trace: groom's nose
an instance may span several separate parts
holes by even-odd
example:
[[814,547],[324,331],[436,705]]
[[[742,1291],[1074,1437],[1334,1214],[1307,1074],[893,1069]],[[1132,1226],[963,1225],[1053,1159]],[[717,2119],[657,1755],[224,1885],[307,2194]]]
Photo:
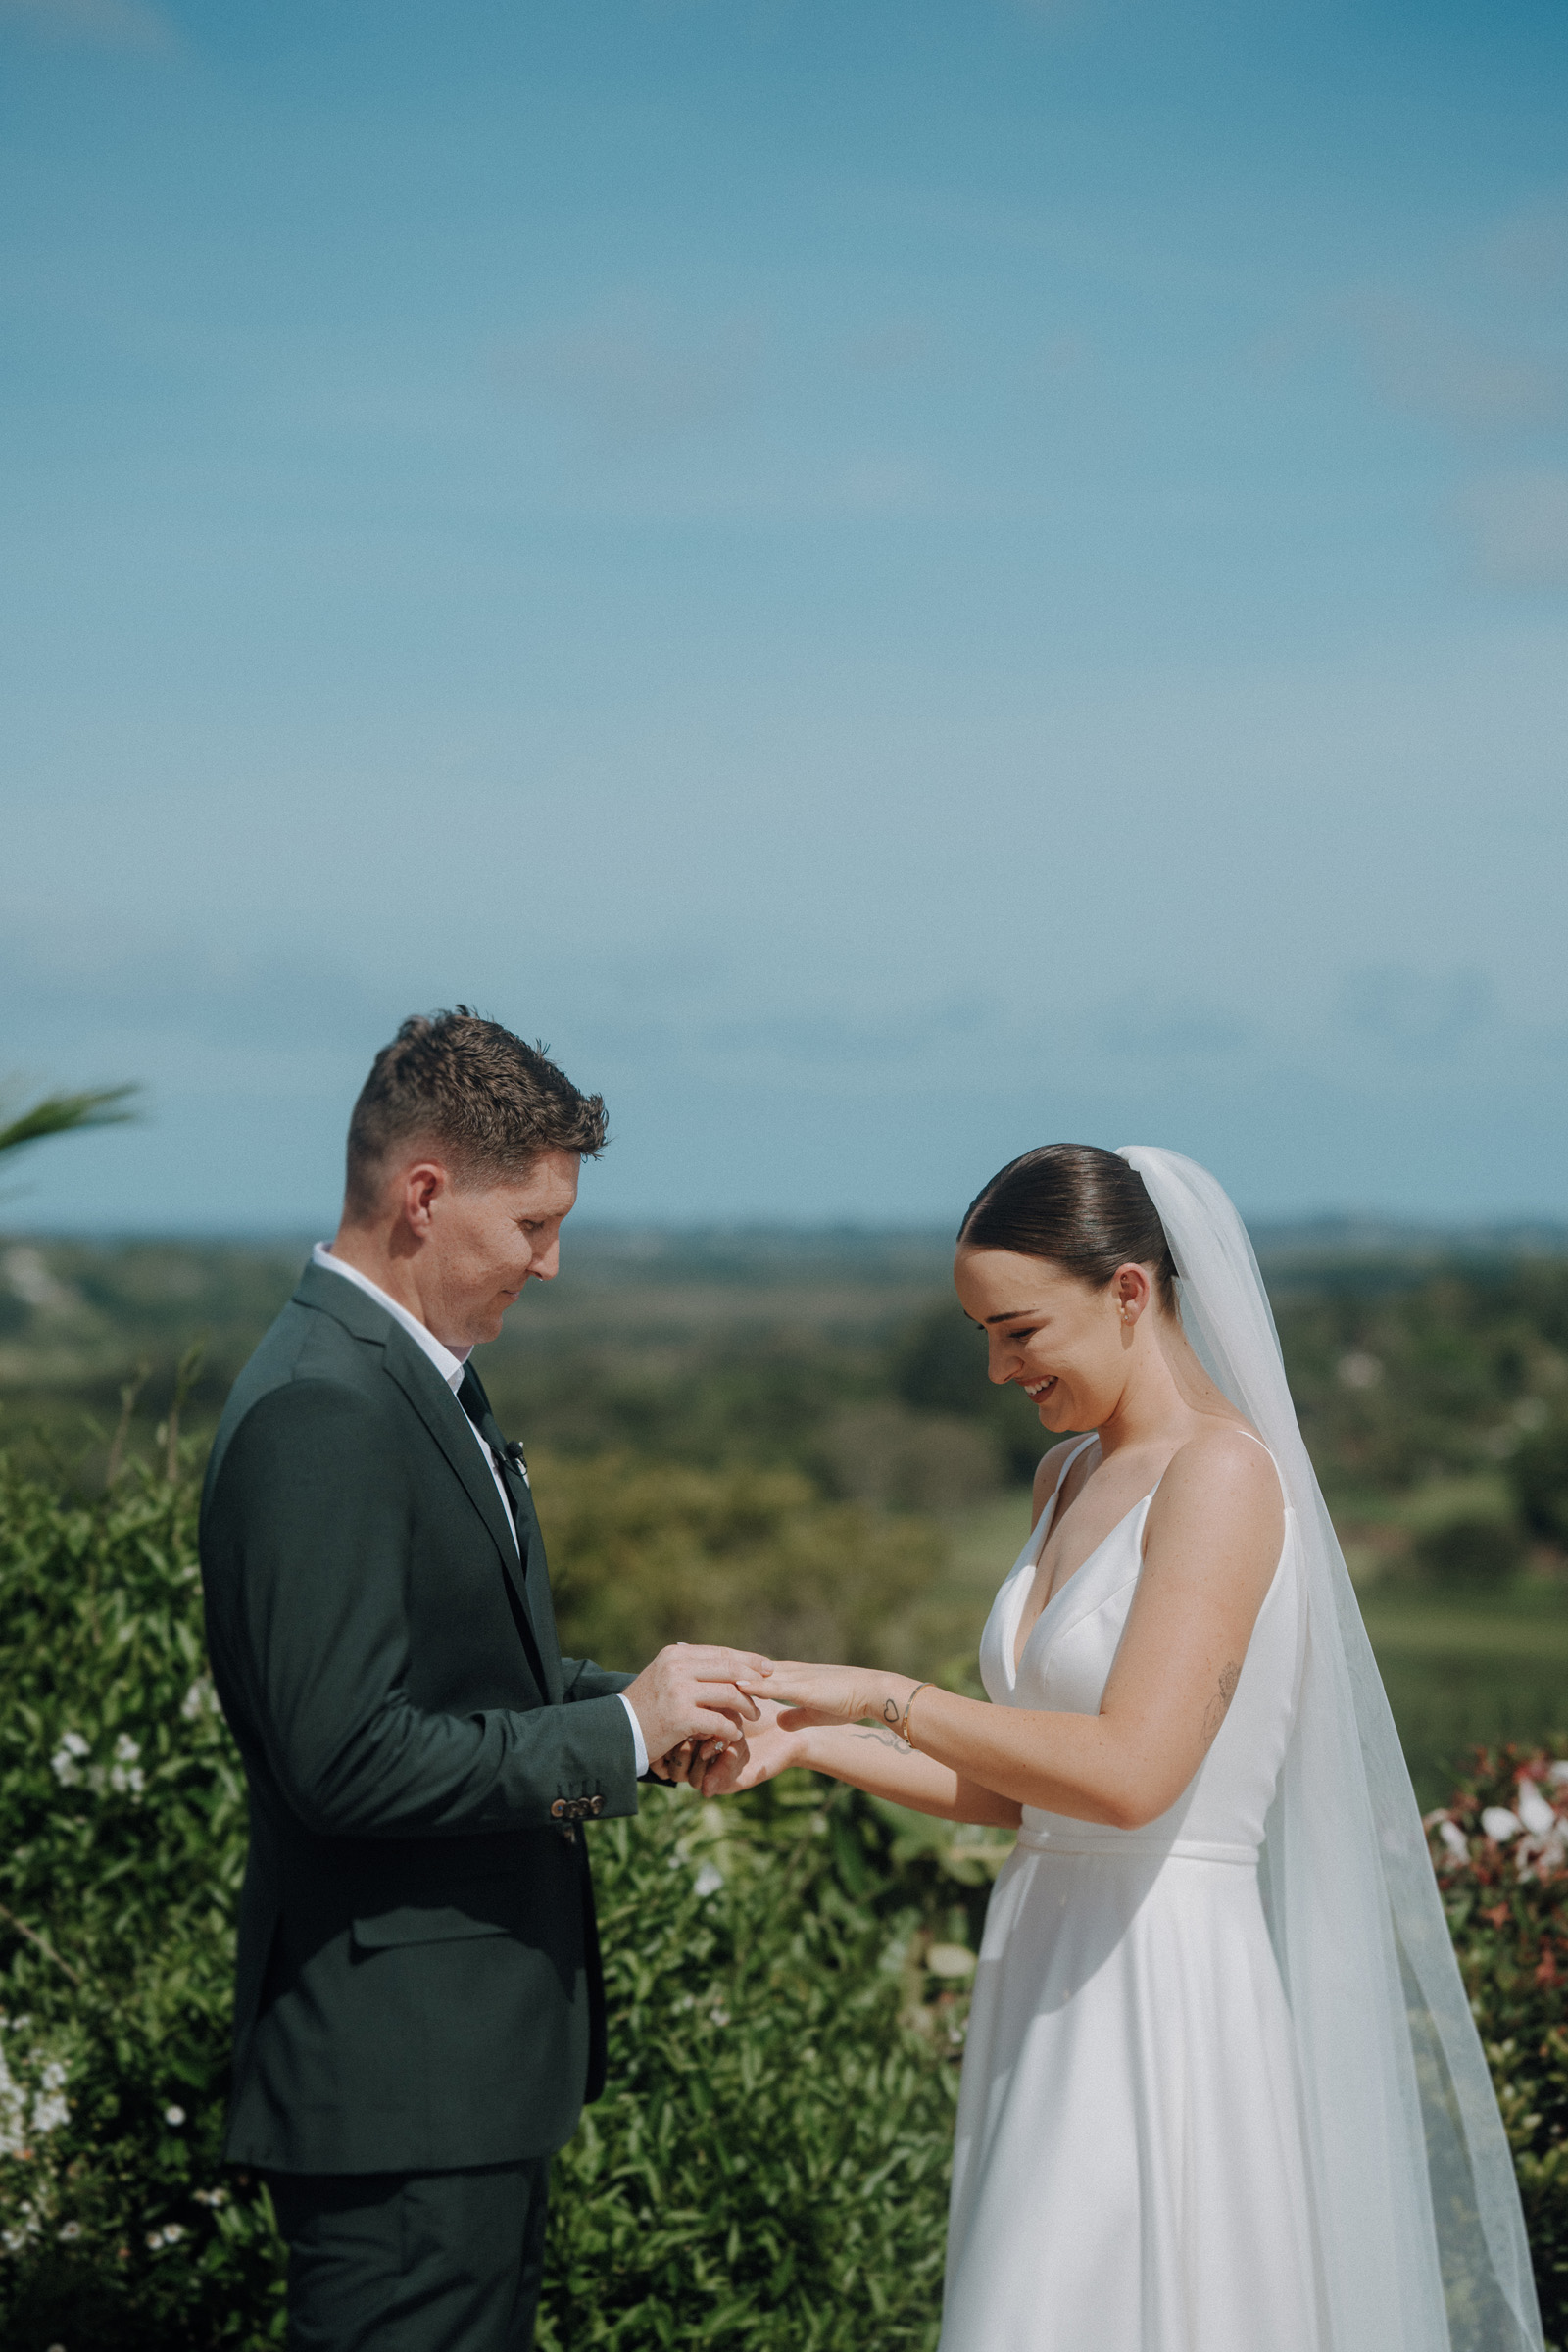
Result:
[[560,1260],[560,1237],[559,1232],[545,1245],[534,1247],[528,1270],[528,1278],[550,1280],[558,1276]]

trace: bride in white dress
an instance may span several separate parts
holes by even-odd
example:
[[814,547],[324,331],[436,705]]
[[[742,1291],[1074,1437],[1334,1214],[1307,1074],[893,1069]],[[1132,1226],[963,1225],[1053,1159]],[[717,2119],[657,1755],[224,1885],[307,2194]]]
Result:
[[993,1894],[976,1978],[959,2102],[941,2352],[1538,2352],[1542,2341],[1510,2158],[1441,1913],[1415,1803],[1348,1578],[1294,1418],[1264,1292],[1241,1222],[1213,1178],[1168,1152],[1054,1146],[1009,1163],[973,1202],[960,1231],[954,1277],[965,1310],[987,1336],[990,1378],[1025,1388],[1048,1430],[1093,1432],[1045,1454],[1029,1542],[999,1592],[981,1642],[982,1702],[877,1670],[779,1663],[755,1688],[765,1721],[706,1770],[710,1794],[803,1764],[929,1814],[1018,1830]]

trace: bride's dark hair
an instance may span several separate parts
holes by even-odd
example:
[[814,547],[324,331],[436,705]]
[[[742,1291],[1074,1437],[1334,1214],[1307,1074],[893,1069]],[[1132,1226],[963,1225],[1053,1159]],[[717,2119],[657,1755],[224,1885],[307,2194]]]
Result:
[[1010,1161],[984,1186],[965,1213],[957,1238],[959,1246],[999,1250],[1050,1259],[1086,1284],[1103,1288],[1124,1263],[1152,1267],[1161,1307],[1175,1313],[1177,1271],[1166,1237],[1142,1176],[1117,1154],[1096,1146],[1056,1144],[1035,1149]]

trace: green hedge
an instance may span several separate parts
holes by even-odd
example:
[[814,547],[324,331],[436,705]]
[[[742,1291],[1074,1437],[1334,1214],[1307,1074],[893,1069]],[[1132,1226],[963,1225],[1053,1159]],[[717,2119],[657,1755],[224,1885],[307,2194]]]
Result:
[[[652,1789],[639,1819],[594,1832],[612,2016],[612,2087],[557,2165],[543,2352],[674,2345],[791,2352],[931,2346],[936,2339],[953,2110],[969,1967],[1002,1840],[922,1824],[818,1783],[794,1781],[722,1808]],[[9,2352],[153,2352],[282,2343],[280,2254],[264,2189],[220,2168],[233,1910],[244,1852],[244,1788],[204,1670],[194,1548],[195,1460],[176,1459],[172,1478],[132,1463],[99,1501],[64,1500],[65,1483],[26,1477],[0,1456],[0,2334]],[[1554,2340],[1568,2330],[1568,2040],[1562,2005],[1568,1963],[1552,1832],[1490,1836],[1482,1810],[1516,1803],[1521,1773],[1556,1808],[1549,1757],[1491,1759],[1434,1829],[1445,1891],[1513,2135]]]
[[1449,1804],[1428,1819],[1445,1904],[1513,2147],[1548,2340],[1568,2343],[1568,1741],[1544,1749],[1480,1751]]
[[[8,2351],[261,2346],[282,2342],[280,2255],[264,2189],[220,2167],[234,1905],[244,1855],[244,1786],[205,1674],[194,1544],[194,1463],[171,1480],[132,1463],[104,1500],[73,1503],[0,1459],[0,2332]],[[559,2165],[544,2344],[818,2346],[934,2342],[964,1957],[977,1933],[996,1841],[924,1832],[845,1793],[805,1783],[716,1809],[683,1792],[648,1791],[640,1821],[594,1832],[613,2019],[612,2088]],[[948,1977],[923,1965],[934,1940]]]

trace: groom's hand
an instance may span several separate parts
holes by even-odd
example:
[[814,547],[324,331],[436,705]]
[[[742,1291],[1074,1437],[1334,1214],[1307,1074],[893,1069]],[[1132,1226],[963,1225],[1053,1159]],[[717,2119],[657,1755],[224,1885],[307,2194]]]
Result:
[[759,1720],[757,1701],[739,1687],[739,1677],[752,1682],[768,1676],[771,1662],[760,1655],[721,1647],[676,1643],[661,1652],[623,1692],[638,1719],[649,1757],[663,1758],[690,1739],[726,1747],[742,1736],[743,1724]]

